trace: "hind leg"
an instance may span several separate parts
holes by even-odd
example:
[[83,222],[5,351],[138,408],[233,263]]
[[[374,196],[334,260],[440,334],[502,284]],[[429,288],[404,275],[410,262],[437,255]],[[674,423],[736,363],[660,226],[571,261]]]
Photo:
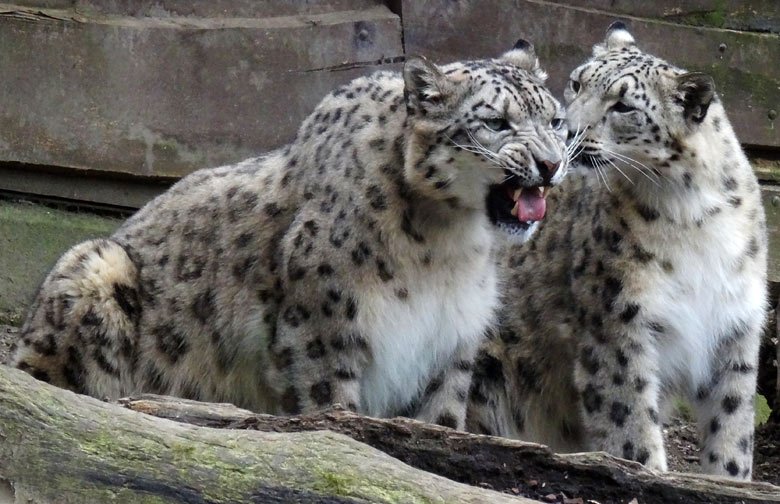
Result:
[[508,401],[507,390],[507,378],[504,362],[505,350],[501,347],[499,342],[493,341],[486,345],[478,352],[473,365],[473,371],[467,406],[466,423],[466,430],[474,433],[523,439],[522,422],[517,422],[513,410]]
[[40,287],[24,325],[10,364],[29,373],[34,377],[71,390],[101,398],[116,398],[133,390],[133,369],[137,360],[136,337],[135,327],[140,313],[137,285],[137,269],[122,247],[113,241],[100,239],[87,241],[75,246],[61,257]]

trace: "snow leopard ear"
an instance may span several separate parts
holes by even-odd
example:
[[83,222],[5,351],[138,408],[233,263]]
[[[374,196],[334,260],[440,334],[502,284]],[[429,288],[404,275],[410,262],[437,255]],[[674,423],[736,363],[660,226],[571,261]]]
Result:
[[420,111],[424,114],[430,112],[443,111],[446,107],[447,99],[454,94],[455,83],[451,81],[433,64],[423,57],[413,56],[406,60],[403,71],[404,83],[405,83],[404,94],[407,106],[411,111]]
[[635,39],[628,30],[625,24],[621,21],[616,21],[611,23],[606,32],[604,43],[595,45],[593,49],[593,56],[598,57],[602,56],[607,52],[635,46],[636,44]]
[[535,75],[540,81],[545,82],[547,75],[541,68],[533,46],[531,43],[524,39],[519,39],[511,50],[503,54],[499,59],[524,69]]
[[607,30],[606,35],[605,43],[609,51],[610,50],[615,50],[627,47],[635,46],[636,44],[634,37],[630,34],[625,24],[621,21],[616,21],[611,23]]
[[682,105],[685,119],[697,123],[701,123],[706,116],[710,104],[715,96],[715,86],[714,79],[709,75],[698,72],[680,74],[676,78],[677,87],[676,101]]

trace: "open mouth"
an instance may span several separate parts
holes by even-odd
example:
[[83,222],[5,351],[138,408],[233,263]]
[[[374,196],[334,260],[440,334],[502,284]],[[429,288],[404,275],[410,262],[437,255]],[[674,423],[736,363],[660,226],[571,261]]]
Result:
[[508,173],[508,178],[505,182],[491,186],[487,196],[487,212],[492,223],[504,228],[524,230],[530,227],[533,223],[541,220],[546,212],[546,197],[549,191],[550,186],[541,186],[523,187],[516,175]]

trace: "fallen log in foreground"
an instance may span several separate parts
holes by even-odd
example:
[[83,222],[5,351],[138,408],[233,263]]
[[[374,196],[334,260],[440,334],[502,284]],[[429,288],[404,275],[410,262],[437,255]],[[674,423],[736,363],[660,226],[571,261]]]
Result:
[[365,417],[345,410],[333,410],[307,416],[281,417],[254,414],[231,405],[204,403],[163,396],[146,395],[121,401],[127,408],[159,417],[201,426],[289,433],[324,430],[341,433],[393,456],[414,467],[464,483],[517,493],[547,502],[568,502],[627,503],[636,498],[639,504],[679,504],[756,503],[780,502],[780,488],[766,483],[740,483],[701,475],[677,473],[657,475],[637,464],[602,453],[554,454],[544,446],[487,436],[475,435],[402,418],[388,420]]
[[119,502],[124,503],[300,503],[337,504],[374,502],[385,503],[523,503],[531,500],[468,486],[413,468],[377,450],[344,435],[328,431],[284,433],[243,430],[221,430],[173,422],[49,386],[17,370],[0,365],[0,502],[76,504]]

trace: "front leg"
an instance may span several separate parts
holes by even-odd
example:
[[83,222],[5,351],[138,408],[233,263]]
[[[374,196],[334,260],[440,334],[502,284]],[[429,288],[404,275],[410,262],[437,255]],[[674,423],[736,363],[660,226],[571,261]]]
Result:
[[654,352],[648,346],[652,340],[637,323],[630,324],[619,320],[612,331],[584,335],[575,367],[575,383],[580,395],[580,408],[590,450],[601,450],[626,459],[637,461],[653,470],[666,471],[667,465],[658,410],[659,391],[658,366],[653,356]]
[[465,430],[466,411],[468,394],[471,380],[473,363],[478,344],[468,345],[463,344],[458,347],[453,358],[441,372],[430,380],[423,393],[416,419],[460,430]]
[[756,386],[758,354],[761,334],[760,325],[747,330],[738,326],[722,343],[715,354],[710,367],[713,371],[710,379],[698,387],[694,402],[697,415],[701,453],[700,460],[704,472],[736,479],[750,480],[752,471],[754,427],[754,397]]
[[[480,434],[521,439],[525,439],[523,410],[527,404],[528,393],[521,387],[516,386],[512,376],[507,371],[511,365],[507,359],[507,350],[500,338],[496,337],[480,347],[474,361],[467,407],[466,427],[468,431]],[[514,400],[510,401],[510,392]]]
[[[337,402],[354,411],[361,411],[360,380],[369,360],[369,347],[366,340],[346,317],[339,323],[332,323],[303,304],[288,303],[282,307],[275,338],[270,349],[273,363],[285,385],[280,396],[281,410],[286,414],[309,413],[323,409]],[[349,312],[355,299],[339,294],[336,300],[336,289],[331,289],[330,305],[326,311],[332,314],[328,319],[334,318],[338,310]]]

